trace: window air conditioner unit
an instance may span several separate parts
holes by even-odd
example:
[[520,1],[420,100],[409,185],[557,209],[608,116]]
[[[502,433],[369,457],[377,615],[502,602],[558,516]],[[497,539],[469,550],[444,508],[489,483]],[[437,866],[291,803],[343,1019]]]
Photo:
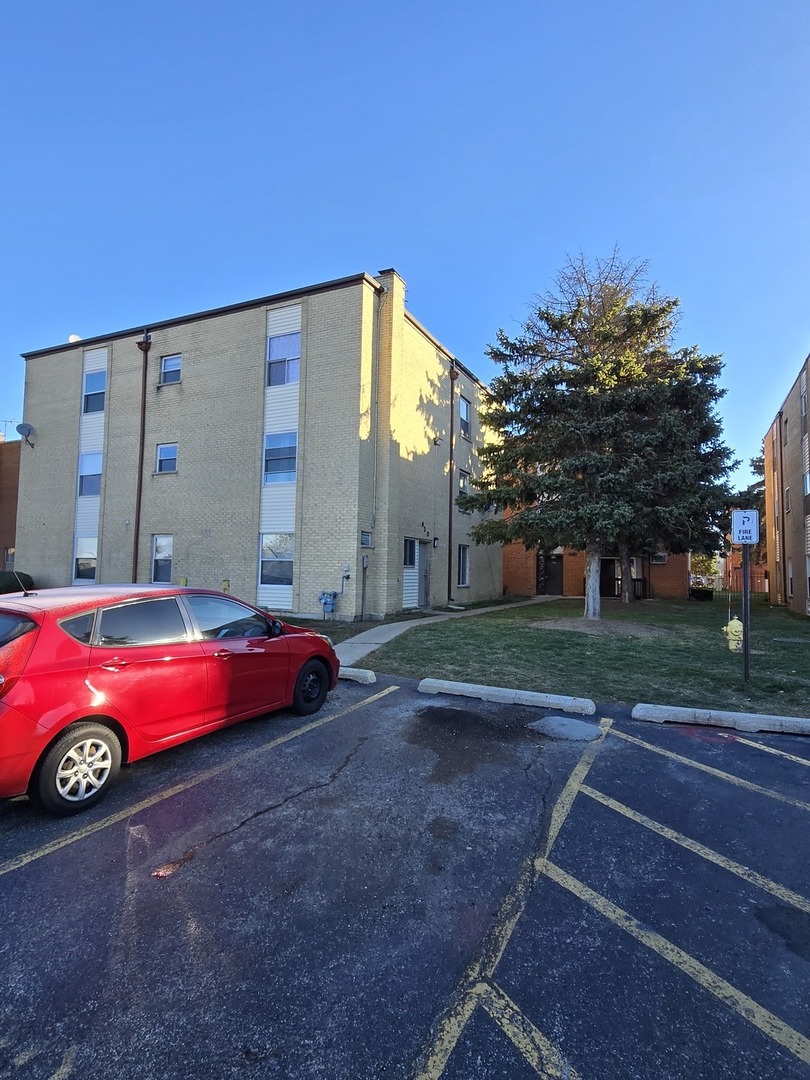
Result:
[[661,565],[667,563],[668,556],[666,552],[658,552],[650,556],[650,565]]

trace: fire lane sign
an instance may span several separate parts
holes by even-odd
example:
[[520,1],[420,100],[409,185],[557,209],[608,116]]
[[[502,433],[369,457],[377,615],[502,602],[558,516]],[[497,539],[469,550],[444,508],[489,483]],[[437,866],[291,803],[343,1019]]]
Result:
[[759,543],[759,510],[737,510],[732,512],[731,540],[733,545],[753,545]]

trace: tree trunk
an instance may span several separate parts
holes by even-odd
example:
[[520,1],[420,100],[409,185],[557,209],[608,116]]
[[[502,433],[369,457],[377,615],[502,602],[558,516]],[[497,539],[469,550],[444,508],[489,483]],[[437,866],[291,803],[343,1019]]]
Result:
[[597,544],[587,545],[586,554],[585,600],[584,619],[601,620],[600,575],[601,567],[601,545]]
[[629,546],[625,543],[619,545],[620,570],[621,578],[621,599],[624,604],[628,604],[635,601],[635,593],[631,570],[631,559]]

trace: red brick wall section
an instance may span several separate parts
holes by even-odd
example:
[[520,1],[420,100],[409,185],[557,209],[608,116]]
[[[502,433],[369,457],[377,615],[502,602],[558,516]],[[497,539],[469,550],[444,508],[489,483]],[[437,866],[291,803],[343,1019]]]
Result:
[[0,571],[4,568],[2,563],[4,548],[15,546],[20,456],[21,441],[5,442],[0,441]]
[[503,545],[503,581],[505,595],[516,596],[532,596],[536,595],[537,561],[537,549],[526,550],[522,543]]
[[688,599],[689,590],[688,558],[687,554],[675,555],[670,554],[665,564],[649,564],[649,585],[651,598],[664,600]]

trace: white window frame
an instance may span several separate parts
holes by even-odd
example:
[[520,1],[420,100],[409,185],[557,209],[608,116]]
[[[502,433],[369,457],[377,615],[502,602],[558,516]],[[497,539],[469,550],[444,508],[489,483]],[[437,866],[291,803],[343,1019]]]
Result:
[[[156,474],[168,474],[177,472],[177,456],[178,444],[157,444],[156,450],[155,471]],[[173,462],[173,468],[161,467],[167,462]]]
[[[260,537],[259,586],[276,586],[289,587],[293,584],[294,566],[294,549],[295,537],[293,533],[263,533]],[[289,563],[289,581],[264,581],[265,564],[272,564],[279,565],[283,563]],[[279,555],[280,545],[276,542],[274,551],[273,541],[283,537],[287,547],[283,552],[283,557]]]
[[793,566],[793,560],[789,557],[787,560],[787,594],[788,598],[792,599],[794,595]]
[[403,567],[415,568],[417,564],[416,560],[417,552],[417,543],[416,539],[409,537],[405,537],[403,547]]
[[[288,432],[266,433],[264,440],[263,471],[263,483],[266,485],[278,483],[294,483],[297,475],[297,431]],[[278,472],[269,472],[267,468],[268,462],[273,459],[292,461],[292,468]],[[286,448],[292,452],[285,455],[278,454],[273,457],[268,457],[268,450],[282,450]]]
[[[152,541],[151,574],[151,583],[168,584],[172,582],[173,562],[173,534],[153,534]],[[164,564],[162,568],[165,573],[165,563],[168,564],[169,578],[164,576],[156,577],[158,563]],[[168,549],[168,557],[164,554]]]
[[[288,333],[269,336],[267,340],[267,361],[266,384],[268,388],[298,383],[300,379],[300,369],[301,335],[300,331],[293,331]],[[273,350],[273,343],[286,338],[297,338],[297,348],[282,356],[270,357]],[[282,380],[271,381],[271,375],[275,367],[284,375]]]
[[[107,374],[106,369],[84,372],[83,384],[82,414],[90,414],[104,412],[106,404]],[[96,404],[100,397],[100,408],[88,408],[90,403]],[[101,385],[91,389],[91,385],[98,380]]]
[[457,579],[457,586],[461,588],[469,587],[470,583],[469,562],[469,545],[458,544]]
[[[97,537],[76,537],[74,544],[73,575],[73,581],[78,584],[89,583],[96,583],[98,568],[98,542]],[[80,559],[87,562],[94,562],[94,571],[92,577],[86,575],[78,576],[78,563]]]
[[461,436],[467,440],[471,440],[471,402],[464,396],[460,394],[459,403],[459,423]]
[[182,381],[182,353],[162,355],[160,362],[160,366],[159,385],[164,386],[165,385],[176,384]]
[[[99,452],[88,452],[79,454],[78,479],[78,497],[98,497],[100,493],[103,465],[103,454]],[[84,491],[85,482],[92,478],[98,478],[98,490]]]

